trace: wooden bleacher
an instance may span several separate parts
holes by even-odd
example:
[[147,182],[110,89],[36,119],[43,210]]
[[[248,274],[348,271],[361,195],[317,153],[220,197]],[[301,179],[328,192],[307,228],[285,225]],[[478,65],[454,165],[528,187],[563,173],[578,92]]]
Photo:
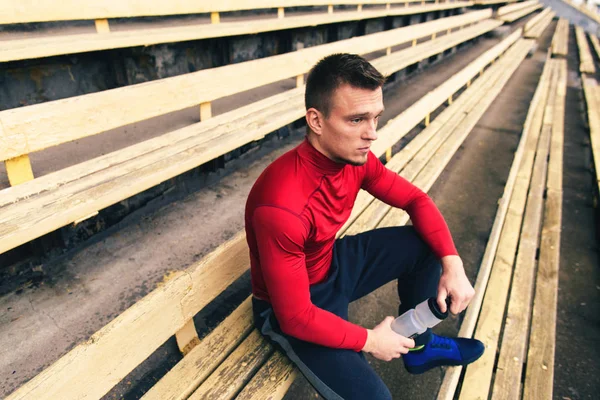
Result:
[[[189,0],[173,2],[151,1],[142,2],[132,1],[105,1],[101,7],[94,1],[75,2],[71,1],[58,2],[46,0],[33,2],[20,2],[19,8],[7,2],[0,3],[0,24],[18,24],[44,21],[95,20],[97,33],[68,34],[0,41],[0,62],[4,62],[103,50],[231,36],[253,34],[271,31],[393,16],[408,15],[469,7],[474,4],[469,1],[398,0],[392,1],[371,0],[363,1],[348,0],[324,1],[296,0],[292,1],[266,0],[251,2],[241,0],[224,2],[210,1],[194,2]],[[111,31],[108,19],[153,16],[184,15],[210,12],[212,24],[200,23],[176,27],[160,27]],[[270,9],[278,9],[278,18],[256,18],[242,21],[222,20],[219,13],[252,9]],[[309,15],[286,16],[284,8],[299,6],[329,6],[328,11]],[[355,11],[334,11],[333,5],[358,5]],[[387,5],[377,9],[362,8],[362,5]]]
[[555,13],[549,6],[541,12],[526,22],[524,29],[525,33],[525,37],[538,39],[544,31],[548,26],[554,17]]
[[552,56],[561,56],[566,57],[568,54],[569,23],[568,19],[560,18],[557,24],[556,33],[553,37],[552,46]]
[[583,73],[592,74],[596,72],[596,70],[593,59],[585,33],[583,29],[579,26],[575,26],[575,30],[576,38],[579,54],[580,66],[580,72]]
[[[302,117],[303,75],[317,60],[331,53],[347,51],[363,54],[392,47],[426,37],[433,37],[442,32],[448,33],[400,56],[391,54],[382,68],[384,73],[390,74],[426,58],[490,31],[501,23],[490,19],[491,10],[483,10],[305,49],[295,52],[121,88],[0,112],[0,160],[5,160],[12,187],[1,191],[0,208],[0,254],[63,226],[80,221],[96,214],[100,210],[257,139]],[[83,163],[34,179],[28,154],[56,145],[188,107],[198,104],[201,122]],[[210,104],[215,99],[295,76],[298,82],[297,88],[212,118]],[[473,24],[469,28],[447,32]]]
[[508,5],[503,7],[500,7],[496,13],[495,18],[499,19],[503,21],[511,23],[530,14],[543,6],[536,0],[530,0],[526,1]]
[[[11,395],[8,399],[43,398],[76,398],[85,394],[88,398],[100,398],[171,336],[175,335],[185,357],[145,395],[144,399],[187,398],[228,398],[249,399],[280,398],[290,385],[295,373],[289,362],[271,347],[252,327],[249,298],[212,332],[201,341],[196,337],[192,317],[249,268],[249,261],[245,238],[242,232],[191,268],[178,274],[163,286],[154,291]],[[533,42],[522,38],[522,30],[517,31],[424,97],[381,129],[380,137],[372,149],[379,156],[389,154],[386,150],[424,119],[428,127],[400,152],[389,159],[386,164],[424,189],[428,190],[476,123],[530,50]],[[365,228],[377,223],[381,226],[406,223],[407,216],[394,211],[386,213],[382,206],[363,192],[358,197],[351,218],[343,229],[356,230],[355,223]],[[453,103],[431,122],[429,115],[446,101]],[[372,63],[381,70],[388,60],[384,57]],[[466,85],[468,87],[456,100],[452,97]],[[404,51],[417,53],[417,47],[429,44],[425,43]]]
[[[559,256],[562,201],[562,171],[564,124],[564,112],[566,96],[567,66],[566,59],[551,58],[549,53],[535,94],[531,103],[520,141],[479,272],[475,288],[476,293],[462,323],[459,336],[474,337],[484,342],[486,351],[480,360],[466,368],[461,391],[456,393],[462,367],[452,367],[447,370],[437,400],[486,398],[499,399],[552,399]],[[554,35],[563,35],[566,31],[560,30]],[[554,38],[559,42],[565,38]]]

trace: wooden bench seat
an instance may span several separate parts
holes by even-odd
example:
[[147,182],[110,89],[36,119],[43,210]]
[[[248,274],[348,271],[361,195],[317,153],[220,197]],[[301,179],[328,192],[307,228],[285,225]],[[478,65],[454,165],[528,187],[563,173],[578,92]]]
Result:
[[[250,304],[248,299],[211,333],[200,341],[195,334],[192,317],[249,268],[249,262],[245,235],[241,232],[208,256],[151,293],[39,375],[12,394],[8,399],[35,398],[76,398],[85,394],[90,398],[100,398],[171,336],[175,334],[180,348],[186,355],[144,398],[170,399],[197,398],[232,398],[239,392],[236,398],[280,398],[287,389],[294,373],[286,359],[272,349],[252,328]],[[476,80],[456,101],[429,124],[428,128],[387,163],[399,172],[406,171],[428,189],[503,85],[531,47],[531,42],[519,39],[523,31],[518,30],[386,125],[379,134],[383,144],[374,147],[373,151],[380,156],[392,145],[460,89],[468,84],[502,53],[507,52]],[[354,221],[372,202],[364,192],[356,202],[350,223]]]
[[477,5],[491,5],[502,4],[515,3],[518,1],[516,0],[476,0],[473,2]]
[[566,57],[568,54],[569,25],[569,20],[565,18],[560,18],[557,24],[555,35],[553,36],[552,47],[552,55]]
[[[586,105],[586,110],[590,134],[590,141],[592,152],[596,181],[596,186],[600,189],[600,87],[596,79],[590,76],[582,76],[582,83]],[[594,194],[595,204],[598,204],[597,192]]]
[[594,63],[592,54],[590,50],[589,45],[587,41],[586,35],[582,27],[575,25],[575,31],[577,44],[580,63],[580,71],[583,75],[583,73],[592,74],[596,72],[595,64]]
[[535,0],[531,1],[527,1],[506,6],[499,9],[495,17],[503,21],[511,23],[519,19],[524,17],[541,8],[543,6]]
[[[391,54],[381,69],[389,74],[416,62],[494,29],[498,23],[484,19],[492,14],[484,10],[463,16],[451,17],[446,21],[439,20],[311,48],[296,52],[118,89],[1,112],[0,159],[7,159],[8,172],[20,165],[30,152],[194,105],[199,104],[202,113],[211,100],[292,76],[304,74],[318,59],[335,52],[351,51],[364,54],[473,23],[473,26],[418,45],[423,51],[404,49],[406,58]],[[202,117],[201,122],[90,161],[25,182],[4,190],[0,199],[0,253],[73,222],[83,219],[106,207],[259,138],[301,117],[302,90],[292,90],[211,119]],[[268,76],[260,72],[269,70]]]
[[[567,66],[565,59],[551,59],[548,54],[543,72],[527,116],[522,135],[499,207],[475,286],[476,294],[462,323],[459,335],[478,338],[486,344],[486,351],[480,360],[466,368],[460,393],[455,393],[463,367],[452,367],[447,370],[438,396],[438,400],[483,398],[502,399],[552,399],[556,315],[562,198],[562,170],[565,98],[566,94]],[[521,383],[523,373],[526,379]]]
[[597,36],[592,34],[588,33],[589,38],[593,48],[597,56],[600,57],[600,44]]
[[[0,62],[4,62],[78,53],[149,45],[241,35],[246,35],[264,32],[344,22],[396,16],[409,15],[469,7],[473,5],[471,1],[435,2],[420,3],[408,6],[416,0],[404,1],[405,7],[393,7],[381,9],[362,9],[358,11],[347,11],[315,13],[311,15],[291,16],[283,18],[258,18],[253,20],[189,25],[178,27],[149,28],[110,32],[105,34],[89,33],[30,38],[0,41]],[[365,1],[364,5],[374,2]]]
[[544,10],[529,20],[525,25],[524,29],[525,33],[525,37],[538,39],[544,31],[548,26],[554,17],[555,13],[550,7],[546,7]]

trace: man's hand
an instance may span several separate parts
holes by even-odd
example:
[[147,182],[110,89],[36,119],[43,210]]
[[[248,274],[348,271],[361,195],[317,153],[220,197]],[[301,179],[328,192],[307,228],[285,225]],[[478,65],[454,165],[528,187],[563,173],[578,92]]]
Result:
[[446,298],[451,297],[450,310],[451,314],[458,314],[464,310],[468,305],[473,297],[475,292],[465,273],[462,260],[459,256],[454,255],[441,258],[442,270],[442,275],[439,282],[437,301],[442,312],[446,312]]
[[389,361],[395,358],[399,358],[402,354],[406,354],[410,348],[415,346],[414,340],[400,335],[393,331],[390,327],[395,317],[387,316],[381,323],[371,330],[367,330],[368,334],[366,343],[362,350],[366,352],[371,353],[374,357],[384,361]]

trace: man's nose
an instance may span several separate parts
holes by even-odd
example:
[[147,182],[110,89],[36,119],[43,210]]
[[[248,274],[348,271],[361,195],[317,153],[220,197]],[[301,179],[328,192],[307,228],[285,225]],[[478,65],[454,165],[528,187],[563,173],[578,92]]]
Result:
[[378,137],[377,130],[377,122],[378,121],[374,120],[369,123],[365,133],[364,135],[364,139],[375,141]]

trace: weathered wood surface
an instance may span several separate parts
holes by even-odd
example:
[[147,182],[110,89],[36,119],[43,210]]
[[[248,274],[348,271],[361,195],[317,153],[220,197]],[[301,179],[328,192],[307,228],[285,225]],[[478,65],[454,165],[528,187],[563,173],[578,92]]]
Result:
[[473,2],[465,1],[455,1],[451,2],[419,4],[407,7],[384,9],[365,9],[361,11],[343,11],[330,14],[325,12],[312,15],[293,16],[282,18],[274,18],[250,20],[241,22],[226,22],[207,24],[188,25],[179,27],[173,27],[151,28],[112,32],[108,35],[99,35],[95,33],[20,39],[4,41],[0,41],[0,62],[5,62],[87,52],[139,46],[147,46],[159,44],[242,35],[319,25],[386,17],[408,15],[467,7],[473,6]]
[[594,62],[584,30],[579,26],[575,27],[576,40],[577,44],[580,63],[580,67],[579,69],[581,73],[585,73],[592,74],[596,72],[596,70]]
[[144,120],[211,101],[305,73],[320,59],[330,54],[349,51],[359,54],[364,54],[411,41],[453,28],[485,20],[491,16],[491,10],[483,10],[455,16],[304,49],[289,53],[211,69],[129,86],[0,112],[0,160],[5,160]]
[[519,245],[522,224],[524,219],[530,220],[535,213],[531,211],[531,206],[526,207],[527,194],[533,177],[540,174],[533,171],[535,154],[540,151],[544,144],[540,137],[544,138],[543,129],[544,114],[552,91],[550,86],[555,82],[556,70],[552,60],[547,60],[542,77],[539,84],[543,89],[542,101],[533,109],[529,111],[533,115],[527,128],[530,130],[524,154],[517,176],[507,215],[499,242],[476,328],[474,337],[484,342],[486,346],[486,352],[477,362],[467,367],[459,399],[487,398],[489,393],[499,335],[501,330],[516,254],[525,244]]
[[552,137],[548,170],[547,193],[544,220],[543,224],[532,319],[523,396],[524,400],[552,400],[553,394],[554,358],[556,333],[558,282],[562,212],[562,186],[565,106],[567,79],[567,63],[565,59],[558,62],[559,68],[559,84],[557,88],[552,129]]
[[11,24],[33,22],[62,21],[67,20],[93,20],[100,19],[176,15],[246,10],[272,8],[306,6],[392,4],[420,2],[424,0],[255,0],[250,2],[246,0],[206,0],[202,1],[186,0],[179,0],[168,2],[157,0],[104,0],[100,2],[93,0],[65,0],[58,2],[51,0],[21,0],[17,2],[6,0],[1,0],[0,5],[0,24]]
[[[277,95],[205,121],[107,155],[34,180],[25,185],[4,190],[0,202],[2,213],[0,217],[0,253],[85,216],[173,177],[251,141],[259,139],[268,133],[296,120],[304,114],[303,103],[304,87]],[[385,74],[390,74],[405,67],[416,60],[425,58],[492,29],[498,24],[493,21],[487,20],[466,29],[452,33],[439,39],[432,45],[427,42],[372,61]],[[397,141],[396,136],[391,136],[392,144]]]
[[569,20],[564,18],[560,18],[557,24],[556,30],[552,42],[552,54],[554,55],[566,57],[568,54],[569,25]]

